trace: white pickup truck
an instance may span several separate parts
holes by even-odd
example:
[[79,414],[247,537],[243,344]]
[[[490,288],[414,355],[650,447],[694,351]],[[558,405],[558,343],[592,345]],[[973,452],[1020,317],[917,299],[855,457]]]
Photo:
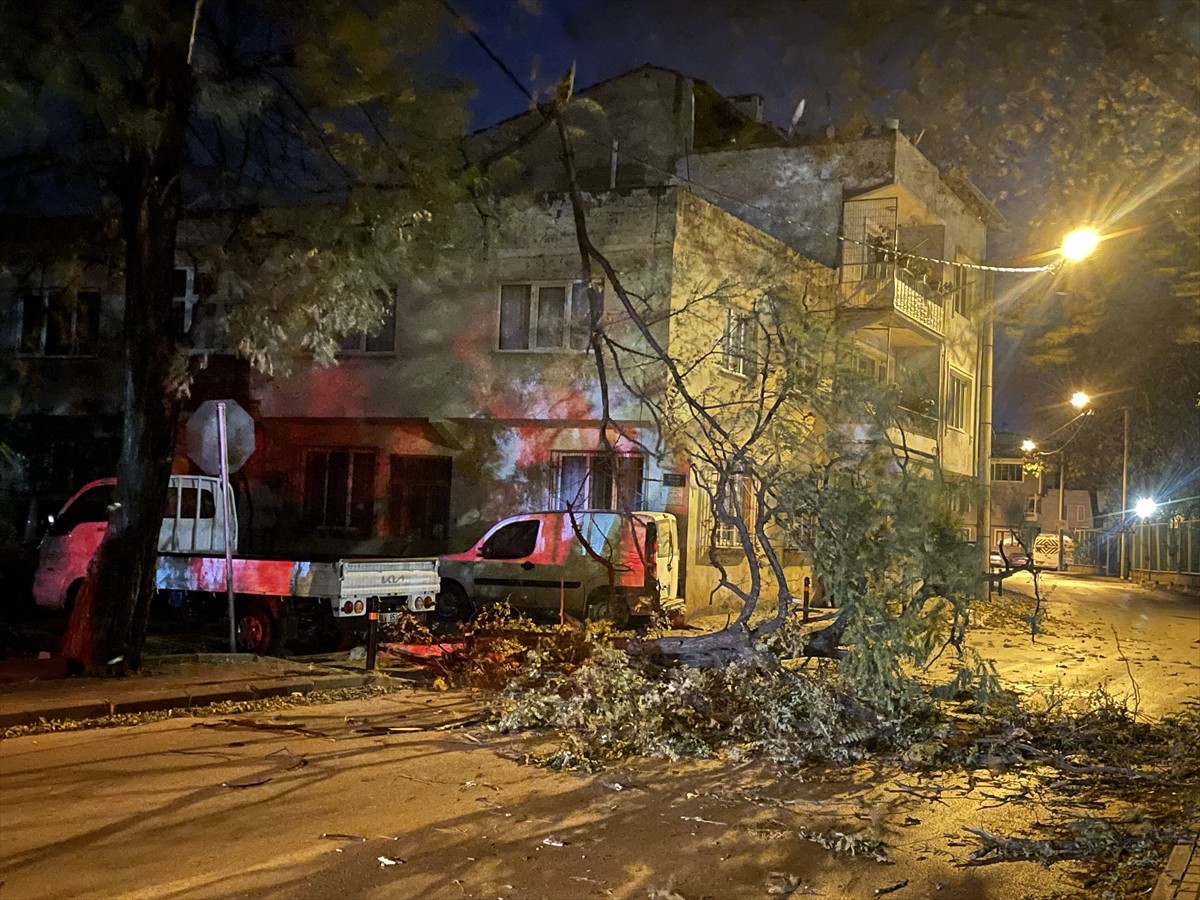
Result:
[[[251,557],[234,553],[232,561],[238,644],[247,652],[268,653],[290,640],[330,637],[365,630],[368,599],[377,597],[381,623],[395,621],[403,614],[427,615],[433,610],[440,583],[436,558],[351,558],[328,560]],[[202,614],[221,614],[227,607],[226,564],[219,478],[176,474],[170,478],[167,506],[160,530],[155,586],[170,605]],[[37,606],[69,610],[106,530],[115,495],[115,478],[92,481],[79,490],[49,522],[49,528],[39,547],[39,558],[32,594]],[[237,548],[237,508],[231,503],[230,544]]]

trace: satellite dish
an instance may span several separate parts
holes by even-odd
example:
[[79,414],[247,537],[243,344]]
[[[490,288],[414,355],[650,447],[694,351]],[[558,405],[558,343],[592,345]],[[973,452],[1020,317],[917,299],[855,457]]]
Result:
[[224,403],[228,452],[228,472],[238,472],[255,450],[255,424],[253,418],[234,400],[208,400],[203,402],[191,416],[186,427],[187,449],[189,458],[207,475],[219,475],[221,470],[221,452],[218,423],[218,403]]
[[806,104],[806,98],[802,98],[795,109],[791,119],[790,125],[787,132],[788,137],[792,136],[803,115]]

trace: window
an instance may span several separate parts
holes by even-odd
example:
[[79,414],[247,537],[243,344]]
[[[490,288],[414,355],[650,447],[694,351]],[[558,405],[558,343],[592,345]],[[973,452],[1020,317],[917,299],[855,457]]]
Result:
[[87,523],[100,523],[108,521],[109,516],[115,507],[115,499],[116,485],[109,483],[96,486],[80,496],[56,518],[50,529],[51,535],[67,535],[79,525]]
[[812,512],[801,511],[788,517],[785,523],[785,548],[790,550],[811,551],[815,549],[815,542],[818,531],[818,524],[816,516]]
[[1028,498],[1026,509],[1026,520],[1037,520],[1040,515],[1040,496],[1033,495]]
[[586,284],[576,282],[568,284],[507,284],[501,286],[500,307],[499,350],[587,350],[590,339],[590,306]]
[[393,455],[390,460],[389,524],[391,534],[404,538],[412,552],[427,553],[444,552],[449,530],[452,461],[449,457]]
[[492,559],[509,560],[526,558],[534,552],[540,527],[539,520],[526,520],[506,524],[490,535],[480,548],[479,554],[482,559]]
[[195,273],[193,267],[177,267],[173,270],[172,279],[173,318],[174,334],[180,336],[188,334],[192,327],[197,298],[195,291]]
[[946,413],[946,422],[949,427],[959,430],[967,430],[969,416],[970,382],[951,371],[948,380],[948,387]]
[[92,356],[96,354],[99,341],[100,291],[36,291],[22,297],[21,350],[23,354],[41,356]]
[[887,379],[887,360],[869,354],[859,349],[853,349],[851,353],[851,364],[853,371],[867,381],[878,383],[885,383]]
[[754,373],[756,366],[755,328],[756,324],[751,314],[741,310],[728,310],[722,340],[722,358],[721,365],[727,370],[743,376],[750,376]]
[[336,450],[310,450],[307,455],[305,469],[304,520],[317,528],[343,529],[369,534],[373,527],[375,455],[370,451],[340,449]]
[[[952,307],[955,314],[965,318],[969,316],[972,305],[975,277],[979,271],[956,264],[953,268],[954,275],[953,280],[954,289],[953,294]],[[960,253],[956,253],[955,262],[969,264],[973,261],[968,257]]]
[[396,299],[385,292],[379,295],[380,306],[384,311],[384,318],[378,327],[369,332],[358,332],[346,336],[341,345],[341,352],[373,354],[391,354],[395,352],[396,336]]
[[994,482],[1008,482],[1023,483],[1025,474],[1023,464],[1019,463],[991,463],[991,480]]
[[584,454],[560,454],[557,458],[556,498],[558,507],[577,509],[615,509],[638,510],[644,506],[644,491],[643,487],[645,460],[640,454],[611,456],[603,453]]
[[[752,493],[748,489],[745,476],[735,473],[729,477],[723,506],[728,516],[736,520],[740,518],[746,524],[752,527],[753,523]],[[740,549],[741,545],[736,525],[722,521],[720,517],[714,515],[713,546],[720,549]]]

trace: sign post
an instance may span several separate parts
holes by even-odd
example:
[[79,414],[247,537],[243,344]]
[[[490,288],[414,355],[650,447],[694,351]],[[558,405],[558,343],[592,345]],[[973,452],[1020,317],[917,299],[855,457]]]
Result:
[[222,512],[228,609],[230,649],[231,653],[237,653],[235,603],[234,594],[230,518],[228,447],[226,423],[226,407],[224,402],[217,402],[217,412]]
[[237,652],[235,596],[233,578],[231,519],[232,503],[230,492],[229,475],[241,468],[255,449],[254,420],[235,400],[208,400],[202,403],[192,415],[187,424],[187,443],[189,456],[207,475],[219,475],[226,565],[225,566],[229,621],[230,652]]

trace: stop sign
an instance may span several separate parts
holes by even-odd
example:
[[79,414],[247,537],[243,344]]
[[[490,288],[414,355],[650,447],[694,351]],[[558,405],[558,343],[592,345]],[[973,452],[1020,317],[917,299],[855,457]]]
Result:
[[225,406],[226,432],[228,451],[228,470],[231,474],[241,468],[255,449],[254,419],[234,400],[207,400],[202,403],[188,420],[186,431],[188,457],[208,475],[220,475],[220,447],[217,404],[222,402]]

